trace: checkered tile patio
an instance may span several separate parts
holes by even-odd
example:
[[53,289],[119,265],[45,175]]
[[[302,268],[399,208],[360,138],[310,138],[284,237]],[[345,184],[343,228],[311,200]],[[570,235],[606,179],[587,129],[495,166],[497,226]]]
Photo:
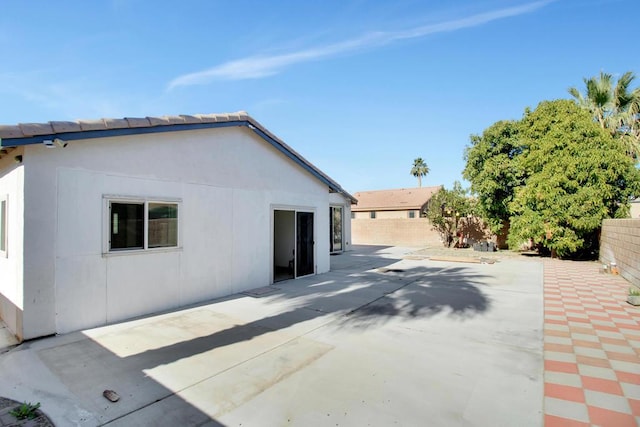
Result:
[[601,274],[597,263],[545,260],[544,269],[544,407],[546,427],[599,426],[640,426],[640,308],[629,305],[626,300],[629,283],[619,276]]

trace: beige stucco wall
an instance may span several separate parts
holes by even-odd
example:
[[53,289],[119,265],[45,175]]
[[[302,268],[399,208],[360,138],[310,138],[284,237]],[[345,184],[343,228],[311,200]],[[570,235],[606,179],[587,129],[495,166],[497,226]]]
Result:
[[[344,203],[346,215],[350,215],[349,204],[342,196],[330,194],[327,187],[246,128],[238,127],[104,138],[70,142],[66,148],[47,149],[41,145],[26,146],[24,156],[24,260],[23,335],[27,338],[97,326],[267,285],[273,281],[273,209],[307,210],[314,213],[316,273],[329,271],[329,203]],[[108,228],[108,196],[176,200],[180,202],[179,219],[180,247],[155,251],[128,253],[106,253]]]
[[620,274],[630,282],[637,286],[640,286],[640,219],[607,219],[603,221],[600,245],[600,260],[605,263],[615,262],[620,270]]
[[[407,211],[400,211],[392,211],[388,217],[380,217],[378,211],[375,219],[370,219],[369,212],[354,212],[354,217],[351,222],[353,240],[354,244],[381,244],[411,246],[438,246],[443,245],[440,235],[436,232],[426,218],[407,218]],[[484,224],[481,219],[474,217],[468,218],[464,217],[459,220],[458,228],[469,241],[495,240],[495,238]],[[402,212],[402,215],[397,215],[398,212]]]
[[403,218],[377,218],[373,220],[356,218],[351,221],[352,239],[354,244],[366,244],[389,245],[422,247],[427,246],[442,246],[439,234],[431,229],[433,228],[427,218],[422,218],[411,219]]
[[630,217],[634,219],[640,218],[640,201],[637,201],[630,204]]

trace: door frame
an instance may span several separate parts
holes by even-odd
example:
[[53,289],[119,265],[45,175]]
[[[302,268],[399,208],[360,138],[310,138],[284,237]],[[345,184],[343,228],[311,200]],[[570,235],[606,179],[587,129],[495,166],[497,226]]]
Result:
[[317,274],[317,264],[318,260],[317,256],[318,222],[317,207],[290,205],[284,205],[272,204],[270,207],[270,255],[269,259],[270,269],[270,284],[274,284],[275,272],[274,266],[275,252],[275,211],[286,211],[293,212],[294,220],[294,239],[293,244],[297,249],[297,216],[298,212],[310,213],[313,214],[313,237],[314,241],[313,248],[313,273],[303,276],[297,276],[297,251],[294,257],[294,264],[293,268],[294,272],[293,280],[301,277],[305,277]]

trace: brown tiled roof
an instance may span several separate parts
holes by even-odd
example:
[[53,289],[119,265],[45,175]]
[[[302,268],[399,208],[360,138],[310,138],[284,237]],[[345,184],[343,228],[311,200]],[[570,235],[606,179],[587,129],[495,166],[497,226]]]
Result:
[[107,118],[87,120],[67,121],[51,121],[44,123],[22,123],[15,125],[0,125],[0,147],[5,155],[8,149],[22,145],[41,143],[46,139],[52,139],[58,137],[65,140],[72,140],[113,136],[114,132],[131,134],[152,132],[166,130],[184,130],[196,127],[217,127],[216,124],[246,126],[266,141],[328,185],[331,190],[343,194],[355,204],[356,199],[343,189],[340,185],[268,130],[244,111],[239,111],[232,113],[183,115],[136,118],[129,117],[123,118]]
[[423,207],[430,199],[442,186],[427,187],[402,189],[382,190],[357,192],[353,195],[358,201],[357,205],[352,205],[352,211],[365,211],[402,210],[419,209]]

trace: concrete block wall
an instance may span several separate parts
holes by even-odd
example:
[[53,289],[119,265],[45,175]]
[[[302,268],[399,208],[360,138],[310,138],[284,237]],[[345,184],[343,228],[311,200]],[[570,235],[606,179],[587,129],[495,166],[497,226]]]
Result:
[[352,234],[352,238],[353,244],[366,244],[404,246],[421,247],[432,246],[442,246],[439,234],[431,228],[432,226],[427,218],[416,218],[412,219],[404,218],[383,219],[385,218],[367,219],[362,219],[356,218],[351,220]]
[[603,264],[606,263],[615,262],[620,270],[620,274],[627,280],[636,286],[640,287],[640,219],[607,219],[603,221],[600,245],[600,259]]

